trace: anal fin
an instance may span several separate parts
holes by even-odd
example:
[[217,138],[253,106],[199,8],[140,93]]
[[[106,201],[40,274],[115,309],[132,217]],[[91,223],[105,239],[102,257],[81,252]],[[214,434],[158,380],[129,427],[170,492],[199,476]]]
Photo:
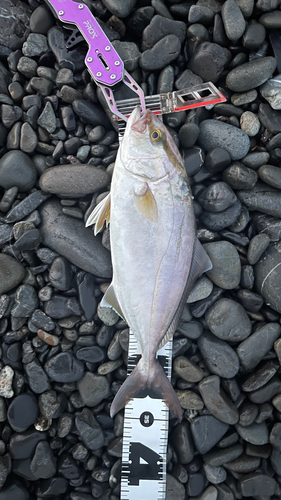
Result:
[[123,319],[127,322],[117,299],[113,285],[113,283],[111,283],[101,301],[101,306],[103,307],[107,307],[111,308]]
[[212,263],[206,252],[201,244],[197,238],[195,241],[192,261],[189,274],[185,288],[180,302],[177,310],[167,330],[162,338],[159,343],[158,349],[162,348],[169,340],[172,336],[176,329],[184,308],[187,299],[194,284],[198,277],[204,273],[212,268]]
[[94,235],[95,233],[95,235],[99,233],[103,227],[103,226],[106,221],[106,225],[108,225],[110,221],[110,214],[111,198],[111,194],[109,193],[95,208],[88,218],[86,222],[86,227],[91,226],[89,225],[95,224]]

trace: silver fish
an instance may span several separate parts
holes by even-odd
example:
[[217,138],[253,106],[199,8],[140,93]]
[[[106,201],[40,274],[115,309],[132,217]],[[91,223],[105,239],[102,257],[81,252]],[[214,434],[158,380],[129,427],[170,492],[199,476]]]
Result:
[[192,197],[182,158],[170,134],[164,124],[148,109],[142,116],[139,108],[135,108],[127,123],[125,134],[118,152],[113,175],[110,194],[100,202],[88,219],[86,225],[95,224],[95,234],[101,230],[105,222],[110,225],[111,252],[113,268],[113,279],[101,302],[101,306],[113,308],[128,324],[140,344],[142,356],[136,367],[123,384],[116,395],[111,406],[111,417],[122,408],[141,388],[151,388],[162,398],[180,421],[182,413],[178,398],[156,357],[157,351],[166,344],[174,333],[191,289],[198,276],[212,267],[211,261],[197,239]]

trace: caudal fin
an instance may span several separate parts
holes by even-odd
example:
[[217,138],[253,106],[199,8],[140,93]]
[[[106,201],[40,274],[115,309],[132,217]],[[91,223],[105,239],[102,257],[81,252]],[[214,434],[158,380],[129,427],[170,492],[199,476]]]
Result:
[[170,382],[166,376],[159,362],[155,358],[155,364],[154,362],[147,378],[141,370],[142,358],[118,391],[111,405],[110,414],[112,417],[127,404],[130,400],[134,398],[139,390],[146,388],[152,389],[156,394],[162,398],[173,413],[181,422],[182,418],[182,410],[177,396]]

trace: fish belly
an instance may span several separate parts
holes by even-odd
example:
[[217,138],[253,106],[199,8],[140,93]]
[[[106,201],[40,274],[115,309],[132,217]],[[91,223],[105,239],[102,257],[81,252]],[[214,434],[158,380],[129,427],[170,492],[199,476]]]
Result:
[[139,211],[134,202],[134,193],[139,189],[139,185],[142,181],[119,169],[112,183],[111,194],[111,219],[110,223],[111,239],[111,249],[114,273],[113,284],[119,304],[129,325],[139,342],[145,358],[154,357],[160,341],[171,323],[183,294],[189,272],[193,254],[193,249],[195,238],[195,225],[193,209],[190,201],[183,201],[176,198],[173,186],[177,179],[170,181],[169,177],[155,183],[151,182],[149,186],[157,204],[158,216],[157,222],[148,221]]

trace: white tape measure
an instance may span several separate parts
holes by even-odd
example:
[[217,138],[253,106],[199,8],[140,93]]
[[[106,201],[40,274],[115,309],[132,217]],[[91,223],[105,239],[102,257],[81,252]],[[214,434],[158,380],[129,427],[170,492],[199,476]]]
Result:
[[[122,460],[121,485],[121,500],[147,500],[151,498],[155,500],[164,500],[166,495],[166,461],[169,418],[169,409],[162,399],[156,398],[147,389],[140,396],[135,398],[128,403],[125,409]],[[158,351],[158,358],[169,380],[171,379],[172,350],[172,338],[163,348]],[[132,333],[130,332],[128,364],[128,374],[133,370],[140,357],[141,351],[137,341]]]

